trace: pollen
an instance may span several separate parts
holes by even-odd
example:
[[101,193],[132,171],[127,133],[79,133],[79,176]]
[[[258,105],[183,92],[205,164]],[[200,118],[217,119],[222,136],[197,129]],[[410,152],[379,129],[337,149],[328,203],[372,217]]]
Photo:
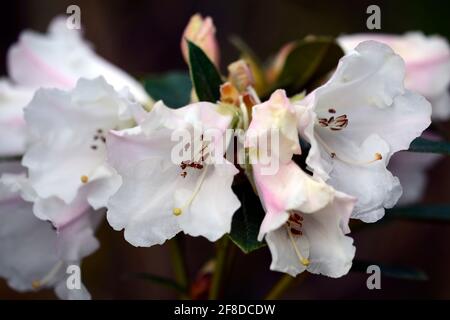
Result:
[[301,264],[306,267],[309,266],[310,262],[308,259],[304,258],[300,260]]
[[86,184],[89,180],[88,176],[84,175],[80,177],[80,179],[82,183]]
[[41,286],[41,282],[39,280],[36,280],[32,281],[32,288],[35,289],[39,289]]
[[178,216],[182,214],[182,209],[180,208],[174,208],[173,210],[173,214],[176,216]]

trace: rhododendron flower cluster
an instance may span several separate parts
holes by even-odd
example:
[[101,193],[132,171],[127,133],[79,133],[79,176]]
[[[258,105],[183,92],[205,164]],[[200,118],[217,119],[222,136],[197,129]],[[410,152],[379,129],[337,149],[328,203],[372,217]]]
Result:
[[[80,266],[83,258],[94,252],[100,245],[94,234],[98,225],[106,221],[114,230],[123,231],[124,238],[131,246],[146,247],[163,244],[181,233],[194,237],[201,236],[212,242],[231,240],[247,253],[252,250],[235,229],[237,223],[262,248],[266,243],[273,259],[269,269],[295,276],[305,271],[334,278],[344,276],[350,271],[358,246],[351,237],[350,219],[373,223],[382,218],[386,210],[395,206],[401,197],[403,183],[387,165],[398,151],[408,152],[411,143],[430,126],[432,113],[435,118],[449,117],[448,90],[450,60],[448,44],[439,38],[428,38],[421,34],[409,34],[404,37],[352,35],[326,40],[342,53],[334,62],[334,66],[312,86],[282,77],[289,71],[288,54],[321,39],[312,38],[285,46],[266,71],[245,57],[229,65],[226,77],[219,73],[220,57],[213,19],[196,14],[191,18],[182,36],[181,52],[190,70],[192,90],[189,103],[175,108],[162,99],[155,102],[138,81],[94,53],[79,31],[66,29],[63,18],[53,20],[46,35],[25,30],[8,52],[8,76],[0,84],[0,157],[17,157],[0,166],[0,273],[15,290],[26,291],[50,287],[62,299],[88,299],[90,295],[86,287],[68,288],[66,268],[71,265]],[[255,205],[244,201],[250,195],[259,199]],[[419,177],[426,165],[417,165]],[[215,264],[211,272],[221,269]],[[247,213],[246,220],[238,217]],[[261,217],[255,218],[259,209]]]

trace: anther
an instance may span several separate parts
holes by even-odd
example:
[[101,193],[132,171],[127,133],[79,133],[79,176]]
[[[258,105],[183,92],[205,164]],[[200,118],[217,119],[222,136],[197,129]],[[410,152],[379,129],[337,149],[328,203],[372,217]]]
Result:
[[86,184],[89,180],[88,176],[84,175],[82,177],[81,175],[81,179],[80,177],[82,183]]
[[176,216],[178,216],[182,214],[182,209],[180,208],[174,208],[173,210],[173,214]]

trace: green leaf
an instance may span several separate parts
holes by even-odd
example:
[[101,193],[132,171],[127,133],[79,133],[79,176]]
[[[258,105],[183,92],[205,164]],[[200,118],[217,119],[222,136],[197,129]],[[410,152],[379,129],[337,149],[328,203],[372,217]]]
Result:
[[441,221],[450,221],[450,205],[415,205],[417,206],[401,207],[395,207],[391,209],[387,209],[386,218],[399,218],[404,219],[423,220],[434,221],[432,220]]
[[441,154],[450,155],[450,143],[446,141],[434,141],[426,139],[420,137],[418,138],[417,138],[412,142],[408,151],[414,152],[425,153],[434,153]]
[[265,214],[259,199],[257,195],[256,195],[247,179],[240,184],[233,186],[233,190],[238,197],[241,203],[241,208],[233,215],[232,227],[229,236],[234,243],[245,253],[249,253],[266,245],[264,242],[259,242],[257,238],[260,226]]
[[174,108],[181,107],[189,103],[192,86],[188,72],[181,72],[173,71],[175,72],[170,72],[160,75],[153,75],[149,76],[144,79],[144,85],[146,90],[155,101],[162,100],[168,106]]
[[379,266],[381,271],[381,275],[387,277],[391,278],[408,280],[423,281],[428,280],[428,277],[426,273],[416,268],[412,267],[399,266],[387,265],[374,262],[370,262],[361,260],[354,260],[352,266],[351,271],[356,272],[367,273],[367,269],[370,265],[374,265]]
[[344,54],[341,48],[332,38],[326,37],[315,37],[308,39],[300,40],[295,43],[294,48],[287,57],[281,73],[276,82],[276,88],[282,88],[286,89],[289,95],[295,94],[302,90],[306,89],[310,90],[314,89],[325,76],[336,67],[340,59]]
[[185,294],[187,293],[187,289],[180,285],[175,281],[169,278],[164,277],[148,273],[135,273],[131,275],[139,279],[146,280],[158,285],[169,288],[178,292]]
[[198,98],[201,101],[217,102],[220,98],[220,86],[222,82],[221,76],[214,65],[200,48],[188,40],[190,73],[193,85]]

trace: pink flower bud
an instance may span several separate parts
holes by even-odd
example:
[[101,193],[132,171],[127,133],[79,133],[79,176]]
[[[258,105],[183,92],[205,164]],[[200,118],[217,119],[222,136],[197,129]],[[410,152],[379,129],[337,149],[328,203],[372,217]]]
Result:
[[217,66],[219,65],[219,51],[217,41],[215,35],[216,30],[213,21],[211,17],[207,17],[203,18],[200,14],[194,14],[191,18],[187,26],[184,31],[181,42],[181,48],[183,56],[186,62],[189,63],[189,58],[188,51],[187,40],[191,41],[202,49],[213,63]]

